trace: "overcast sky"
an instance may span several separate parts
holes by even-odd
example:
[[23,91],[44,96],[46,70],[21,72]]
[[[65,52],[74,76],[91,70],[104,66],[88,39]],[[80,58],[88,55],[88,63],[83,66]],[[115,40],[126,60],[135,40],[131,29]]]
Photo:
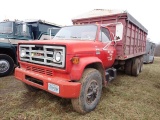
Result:
[[159,0],[5,0],[1,0],[0,9],[0,21],[7,19],[13,20],[16,19],[20,20],[31,19],[40,19],[61,25],[70,25],[72,24],[71,19],[79,15],[93,10],[94,9],[119,9],[126,10],[135,18],[146,28],[148,29],[148,36],[151,40],[152,41],[156,43],[160,43],[160,29],[159,31],[160,25],[160,16],[159,11],[160,13],[160,7]]

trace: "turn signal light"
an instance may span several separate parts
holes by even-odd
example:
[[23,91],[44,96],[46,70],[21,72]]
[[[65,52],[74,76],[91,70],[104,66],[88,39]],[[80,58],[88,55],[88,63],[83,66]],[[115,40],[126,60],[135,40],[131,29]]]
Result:
[[71,60],[73,64],[78,64],[79,62],[79,57],[73,57]]

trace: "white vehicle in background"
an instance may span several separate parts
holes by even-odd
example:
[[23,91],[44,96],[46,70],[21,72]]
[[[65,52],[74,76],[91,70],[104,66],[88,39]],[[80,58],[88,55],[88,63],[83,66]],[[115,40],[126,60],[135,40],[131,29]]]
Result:
[[153,63],[154,61],[154,53],[156,45],[155,43],[151,42],[148,40],[147,39],[146,48],[146,54],[145,54],[143,59],[144,63]]

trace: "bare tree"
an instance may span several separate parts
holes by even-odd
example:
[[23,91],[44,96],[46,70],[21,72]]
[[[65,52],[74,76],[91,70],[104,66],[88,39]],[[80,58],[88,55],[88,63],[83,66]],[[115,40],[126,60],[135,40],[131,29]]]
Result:
[[157,44],[155,50],[155,56],[160,56],[160,44]]

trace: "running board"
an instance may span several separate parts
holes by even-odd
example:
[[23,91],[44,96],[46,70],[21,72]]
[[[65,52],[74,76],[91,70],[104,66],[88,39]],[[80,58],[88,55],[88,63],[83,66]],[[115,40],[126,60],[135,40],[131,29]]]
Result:
[[106,70],[105,73],[106,78],[107,82],[109,82],[116,78],[117,74],[116,69],[114,68],[110,68]]

